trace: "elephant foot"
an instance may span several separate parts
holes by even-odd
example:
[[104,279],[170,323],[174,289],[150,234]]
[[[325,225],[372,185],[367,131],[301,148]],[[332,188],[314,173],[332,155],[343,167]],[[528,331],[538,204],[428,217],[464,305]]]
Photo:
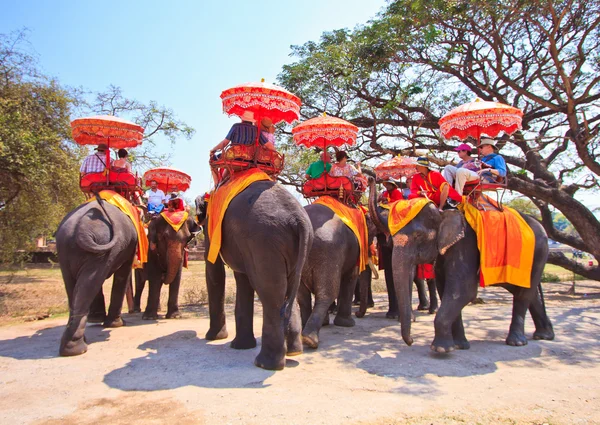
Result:
[[75,356],[83,354],[87,352],[87,345],[84,340],[84,338],[80,338],[82,339],[68,341],[65,345],[61,343],[59,354],[62,356]]
[[254,362],[255,366],[268,370],[283,370],[285,366],[285,356],[277,356],[269,355],[265,354],[261,351],[257,357],[256,357]]
[[428,314],[435,314],[438,309],[438,303],[436,302],[431,302],[428,310]]
[[423,311],[431,309],[430,308],[430,303],[426,302],[428,303],[419,303],[418,307],[417,305],[417,310],[419,311]]
[[256,347],[257,345],[256,340],[254,336],[248,337],[244,337],[236,336],[232,341],[230,345],[231,348],[240,350],[247,349],[251,349]]
[[116,328],[120,327],[125,326],[125,321],[119,315],[119,317],[112,319],[107,318],[102,325],[107,328]]
[[297,336],[292,343],[288,343],[286,355],[290,357],[295,356],[301,355],[303,352],[302,339],[300,335],[297,335]]
[[454,340],[454,347],[457,349],[462,350],[466,350],[470,349],[470,345],[469,341],[465,339],[460,339],[462,340]]
[[533,339],[536,340],[554,340],[555,335],[553,330],[551,327],[548,329],[536,329],[536,330],[533,335]]
[[106,314],[98,313],[90,313],[87,318],[87,323],[104,323],[107,317]]
[[142,317],[143,320],[158,320],[159,318],[158,313],[156,312],[149,312],[145,311]]
[[369,303],[368,301],[367,307],[369,308],[373,308],[375,306],[374,301],[370,301]]
[[360,311],[360,310],[355,312],[355,316],[358,318],[362,318],[364,317],[366,313],[365,311]]
[[455,350],[455,344],[453,340],[449,339],[441,339],[435,338],[430,347],[433,352],[442,354],[451,352]]
[[312,349],[317,349],[319,344],[319,339],[318,334],[314,333],[308,334],[304,334],[303,332],[302,336],[302,340],[303,344]]
[[209,329],[205,336],[205,339],[210,340],[215,340],[226,339],[228,336],[228,332],[225,325],[222,326],[224,327],[217,329]]
[[339,316],[341,315],[337,315],[334,320],[334,325],[342,327],[352,327],[355,325],[355,321],[350,316],[344,317]]
[[166,316],[164,317],[167,319],[181,319],[182,317],[181,313],[179,311],[175,311],[173,312],[168,312]]
[[524,334],[520,334],[513,332],[511,332],[506,339],[506,344],[512,346],[524,346],[528,344],[527,338]]
[[329,313],[327,313],[324,318],[322,324],[322,326],[329,326],[330,322]]
[[137,307],[133,309],[133,313],[140,313],[142,312],[141,309],[142,308]]
[[386,313],[386,318],[393,319],[398,319],[399,317],[399,313],[400,312],[391,310]]

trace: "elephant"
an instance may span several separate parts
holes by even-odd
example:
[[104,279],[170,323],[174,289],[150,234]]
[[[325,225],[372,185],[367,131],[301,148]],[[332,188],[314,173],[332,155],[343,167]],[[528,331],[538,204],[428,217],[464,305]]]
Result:
[[132,267],[137,248],[138,238],[135,227],[129,217],[116,207],[98,198],[95,200],[81,205],[64,217],[56,233],[56,244],[59,262],[69,303],[69,321],[61,339],[59,353],[63,356],[73,356],[85,353],[87,349],[84,334],[87,318],[92,302],[99,294],[104,281],[114,274],[110,305],[104,324],[107,327],[119,327],[124,325],[121,314],[126,288],[131,276]]
[[[210,247],[210,236],[205,226],[205,240],[206,278],[209,302],[210,325],[206,337],[209,341],[228,337],[224,309],[225,263],[233,270],[236,282],[236,302],[235,307],[236,335],[230,345],[235,349],[248,349],[257,347],[253,329],[254,295],[255,290],[263,306],[262,347],[254,362],[256,366],[270,370],[282,370],[285,365],[285,356],[302,354],[301,319],[296,297],[300,283],[301,273],[313,240],[313,230],[307,214],[291,193],[274,181],[256,181],[232,199],[223,217],[220,253],[214,264],[207,260]],[[198,222],[202,224],[206,218],[207,204],[204,197],[200,196],[195,199]]]
[[145,285],[148,280],[148,275],[146,265],[145,263],[143,268],[136,268],[134,271],[135,291],[134,298],[134,313],[141,313],[141,299]]
[[[302,279],[298,294],[298,298],[303,326],[302,339],[303,343],[310,348],[318,348],[319,340],[319,331],[324,323],[329,324],[328,310],[337,297],[338,301],[337,313],[333,323],[338,326],[352,327],[355,323],[351,316],[352,304],[352,299],[359,275],[357,263],[360,252],[359,243],[353,231],[327,206],[319,204],[311,204],[304,208],[310,219],[314,233],[314,240],[306,262],[302,271]],[[364,278],[358,280],[365,283],[361,287],[361,311],[366,311],[367,295],[369,280]],[[374,236],[375,228],[370,219],[367,219],[367,228],[371,230],[369,240],[369,245]],[[315,295],[314,308],[312,306],[311,294]]]
[[177,232],[161,215],[151,221],[148,227],[148,237],[150,245],[148,261],[143,268],[149,283],[148,301],[142,319],[147,320],[157,320],[160,301],[160,294],[163,283],[169,286],[169,295],[167,308],[166,319],[177,318],[181,317],[178,304],[178,297],[181,280],[181,274],[185,255],[184,251],[187,245],[194,237],[195,233],[201,229],[190,215]]
[[[446,210],[442,212],[431,202],[423,208],[406,226],[392,236],[393,244],[393,269],[394,287],[398,298],[402,338],[407,345],[412,345],[411,328],[411,289],[416,264],[435,263],[436,283],[441,299],[441,304],[434,320],[435,336],[430,348],[435,352],[446,353],[457,349],[467,349],[471,347],[465,335],[462,319],[462,309],[477,296],[479,281],[479,263],[480,259],[476,235],[459,210]],[[533,230],[535,237],[535,246],[530,288],[523,288],[509,284],[499,284],[513,294],[513,313],[506,344],[513,346],[527,345],[524,329],[525,314],[528,308],[535,324],[534,339],[552,340],[554,336],[552,325],[546,313],[541,284],[541,277],[548,254],[547,236],[541,224],[531,217],[520,214]],[[370,181],[369,204],[374,222],[380,231],[388,231],[387,219],[376,205],[376,191],[374,181]]]

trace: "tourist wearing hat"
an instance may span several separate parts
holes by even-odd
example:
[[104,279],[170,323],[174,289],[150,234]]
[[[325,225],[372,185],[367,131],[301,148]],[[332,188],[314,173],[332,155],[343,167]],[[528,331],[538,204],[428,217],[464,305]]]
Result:
[[441,211],[446,205],[448,197],[455,203],[462,202],[462,196],[458,194],[454,188],[452,188],[440,173],[431,169],[431,165],[429,161],[426,157],[419,157],[416,162],[417,174],[414,175],[411,185],[411,192],[409,199],[421,197],[425,197],[433,201]]
[[[246,111],[241,115],[242,123],[237,123],[232,126],[224,140],[211,149],[210,153],[212,157],[216,151],[225,149],[230,143],[233,145],[252,145],[256,143],[258,129],[255,124],[254,112]],[[261,132],[259,139],[259,144],[270,150],[276,150],[272,142],[271,144]]]
[[506,177],[507,171],[506,163],[503,157],[497,153],[496,140],[482,136],[478,148],[480,152],[482,165],[482,169],[478,171],[479,175],[489,182],[495,182]]
[[386,189],[380,196],[380,202],[387,204],[403,199],[403,194],[398,188],[399,182],[394,179],[390,177],[391,178],[384,179],[382,183]]
[[456,166],[450,165],[445,166],[441,173],[448,183],[456,189],[457,193],[462,195],[464,186],[467,182],[475,181],[479,181],[479,177],[478,173],[479,169],[471,155],[472,148],[469,144],[463,143],[454,149],[458,154],[460,161]]
[[103,172],[106,168],[106,151],[108,148],[106,144],[99,144],[96,149],[95,153],[90,155],[85,158],[80,168],[80,172],[81,176],[91,173],[99,173]]

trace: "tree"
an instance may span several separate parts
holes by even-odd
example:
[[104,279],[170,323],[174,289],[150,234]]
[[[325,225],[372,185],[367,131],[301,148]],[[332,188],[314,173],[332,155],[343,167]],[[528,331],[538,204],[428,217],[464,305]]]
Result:
[[[438,119],[448,110],[475,97],[510,104],[524,110],[523,130],[510,137],[503,136],[499,144],[511,170],[507,186],[530,199],[538,208],[542,224],[551,238],[592,254],[600,260],[600,223],[581,200],[583,195],[597,192],[600,160],[600,3],[583,0],[507,0],[474,2],[454,0],[399,0],[391,2],[378,18],[352,31],[338,30],[323,34],[319,43],[311,42],[292,48],[298,61],[285,67],[279,77],[281,84],[304,99],[303,115],[309,117],[326,110],[330,114],[345,117],[361,128],[363,138],[356,150],[365,158],[379,157],[387,153],[414,155],[417,149],[428,151],[430,159],[440,165],[447,164],[454,144],[443,140],[439,135]],[[600,280],[600,268],[579,265],[560,253],[552,253],[549,260],[589,278]],[[556,228],[552,219],[552,207],[561,212],[577,232],[569,234]]]

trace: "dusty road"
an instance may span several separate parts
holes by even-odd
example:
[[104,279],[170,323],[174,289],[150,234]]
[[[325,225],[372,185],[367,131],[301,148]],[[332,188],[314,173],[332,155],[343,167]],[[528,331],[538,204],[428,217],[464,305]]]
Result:
[[[440,357],[430,353],[429,346],[433,336],[432,316],[419,313],[413,326],[414,346],[408,347],[401,342],[398,323],[385,318],[385,296],[376,296],[377,306],[353,328],[324,327],[321,348],[290,359],[284,372],[269,372],[254,367],[252,363],[259,349],[236,351],[227,346],[234,333],[233,311],[228,314],[230,339],[209,343],[202,338],[209,326],[205,313],[198,319],[142,321],[139,315],[124,315],[129,325],[119,329],[104,329],[96,325],[88,325],[89,352],[76,358],[57,358],[58,344],[66,319],[57,319],[0,327],[0,424],[161,424],[166,422],[184,424],[450,424],[479,423],[592,424],[600,422],[600,290],[596,284],[579,283],[577,296],[558,295],[558,286],[547,285],[548,312],[555,326],[556,341],[530,341],[527,347],[515,348],[504,345],[512,302],[503,289],[487,289],[479,293],[487,304],[467,306],[464,316],[471,349]],[[260,311],[257,307],[255,330],[260,337]],[[534,329],[529,317],[526,326],[529,337]]]

